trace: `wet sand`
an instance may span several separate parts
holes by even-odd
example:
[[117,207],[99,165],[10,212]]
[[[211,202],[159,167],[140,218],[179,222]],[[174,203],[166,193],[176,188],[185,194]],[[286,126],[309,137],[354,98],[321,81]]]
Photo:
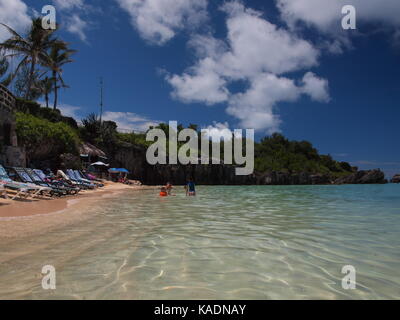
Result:
[[58,198],[49,198],[44,197],[40,199],[14,200],[0,198],[0,238],[2,241],[25,237],[43,233],[49,230],[86,219],[95,214],[91,208],[101,198],[114,196],[118,193],[145,190],[153,187],[139,186],[130,186],[118,183],[106,182],[105,187],[94,190],[86,190],[82,191],[77,195]]

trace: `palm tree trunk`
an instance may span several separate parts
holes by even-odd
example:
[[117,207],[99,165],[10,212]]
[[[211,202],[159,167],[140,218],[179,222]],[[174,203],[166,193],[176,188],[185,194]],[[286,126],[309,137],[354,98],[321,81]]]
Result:
[[49,106],[49,96],[47,91],[45,94],[46,107],[48,108]]
[[54,71],[53,73],[54,89],[54,110],[56,110],[57,106],[58,98],[58,94],[57,79],[57,75]]
[[33,56],[32,58],[31,67],[28,80],[27,87],[25,94],[25,99],[29,99],[30,97],[31,90],[34,78],[35,64],[36,64],[35,60],[36,60]]

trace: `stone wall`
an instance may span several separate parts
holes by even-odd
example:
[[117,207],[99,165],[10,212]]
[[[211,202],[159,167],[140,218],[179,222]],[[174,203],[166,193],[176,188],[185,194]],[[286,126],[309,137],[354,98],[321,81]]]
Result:
[[25,166],[26,162],[24,149],[18,146],[17,136],[16,132],[15,109],[15,105],[16,101],[15,98],[9,90],[0,84],[0,162],[7,166]]

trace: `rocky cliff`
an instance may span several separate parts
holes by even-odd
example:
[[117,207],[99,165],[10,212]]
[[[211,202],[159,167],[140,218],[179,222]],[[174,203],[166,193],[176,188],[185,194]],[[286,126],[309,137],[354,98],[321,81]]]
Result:
[[395,174],[397,175],[394,175],[392,179],[391,178],[391,183],[400,183],[400,174]]
[[25,152],[24,148],[18,146],[16,130],[15,111],[15,99],[11,92],[6,88],[0,84],[0,163],[11,166],[25,166],[26,162],[25,156]]
[[148,164],[145,157],[145,149],[140,147],[127,145],[126,147],[120,147],[116,153],[112,158],[111,167],[122,167],[126,168],[133,173],[134,178],[140,180],[145,184],[152,185],[157,185],[164,184],[169,181],[175,184],[184,184],[188,177],[193,177],[197,184],[206,185],[309,185],[332,184],[377,184],[387,183],[383,172],[378,169],[366,171],[358,171],[343,178],[335,179],[332,176],[323,174],[297,173],[292,174],[284,172],[255,173],[248,176],[235,176],[235,166],[229,165],[155,165],[153,166]]
[[388,182],[385,178],[385,176],[383,172],[379,169],[375,169],[373,170],[361,170],[349,175],[348,176],[337,179],[333,182],[336,184],[383,184]]

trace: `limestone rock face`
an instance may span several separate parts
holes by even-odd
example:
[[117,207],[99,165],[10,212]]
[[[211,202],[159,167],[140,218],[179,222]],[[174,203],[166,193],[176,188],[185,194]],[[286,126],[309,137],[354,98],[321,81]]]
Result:
[[394,175],[392,179],[391,178],[391,183],[400,183],[400,174],[395,174],[397,175]]
[[146,153],[145,148],[136,146],[128,146],[117,149],[116,154],[111,157],[111,167],[121,167],[126,168],[132,173],[134,178],[141,181],[145,184],[152,185],[159,185],[168,182],[179,185],[185,183],[189,177],[193,177],[197,184],[208,185],[313,185],[336,184],[363,184],[386,183],[383,172],[379,170],[357,171],[348,176],[335,180],[330,175],[324,174],[311,174],[306,172],[296,173],[278,172],[256,173],[246,176],[237,176],[235,173],[235,166],[222,164],[214,165],[169,165],[152,165],[148,164],[145,157]]
[[10,166],[25,166],[26,161],[25,152],[24,148],[18,148],[16,129],[15,112],[15,99],[11,92],[6,88],[0,84],[0,163]]
[[361,170],[354,173],[345,177],[340,178],[334,181],[335,184],[383,184],[388,182],[385,178],[384,174],[381,170],[377,169],[373,169],[375,170]]

